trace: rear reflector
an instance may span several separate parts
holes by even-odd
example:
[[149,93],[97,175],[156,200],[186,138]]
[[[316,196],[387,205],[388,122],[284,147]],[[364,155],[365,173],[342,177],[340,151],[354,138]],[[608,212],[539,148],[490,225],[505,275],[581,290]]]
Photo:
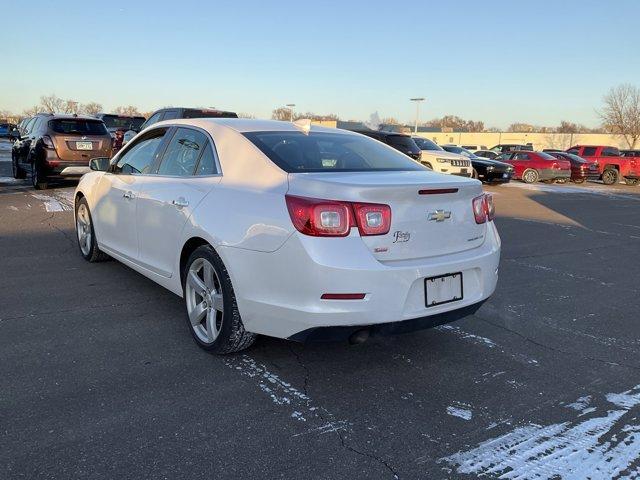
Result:
[[326,293],[321,296],[321,299],[326,300],[361,300],[365,298],[365,293]]
[[458,192],[458,188],[449,188],[445,189],[423,189],[418,192],[421,196],[422,195],[447,194],[456,193]]

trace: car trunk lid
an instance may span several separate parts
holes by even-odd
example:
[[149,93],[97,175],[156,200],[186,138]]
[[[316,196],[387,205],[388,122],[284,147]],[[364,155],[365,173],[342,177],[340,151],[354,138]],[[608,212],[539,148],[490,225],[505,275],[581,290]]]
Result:
[[354,202],[380,203],[390,205],[392,213],[390,231],[384,235],[361,237],[373,255],[381,261],[398,261],[440,256],[465,251],[480,246],[484,240],[486,224],[476,224],[472,208],[472,199],[482,194],[481,184],[477,181],[448,176],[426,171],[391,171],[393,172],[289,173],[289,194],[307,197]]

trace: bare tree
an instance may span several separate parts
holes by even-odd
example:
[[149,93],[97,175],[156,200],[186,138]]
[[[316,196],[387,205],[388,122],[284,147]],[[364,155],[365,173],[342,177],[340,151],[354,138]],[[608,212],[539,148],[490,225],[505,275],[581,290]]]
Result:
[[394,117],[386,117],[381,120],[382,125],[383,124],[388,125],[398,125],[401,123]]
[[253,114],[245,112],[241,112],[237,114],[239,118],[253,119],[257,118]]
[[23,111],[23,116],[27,117],[31,117],[34,116],[39,113],[43,112],[41,105],[35,105],[31,107],[24,110]]
[[273,110],[272,113],[272,119],[277,120],[285,121],[289,121],[291,117],[291,110],[288,108],[284,107],[280,107],[278,108]]
[[449,129],[456,131],[481,132],[484,131],[484,122],[480,121],[466,120],[454,115],[447,115],[441,118],[436,118],[424,123],[425,126],[434,127],[442,129]]
[[127,105],[129,106],[120,106],[114,109],[113,113],[118,114],[116,115],[131,116],[139,116],[140,114],[138,108],[132,105]]
[[41,111],[49,113],[54,113],[62,111],[65,103],[65,101],[53,94],[46,96],[41,96],[40,101]]
[[604,106],[599,113],[605,128],[610,133],[622,136],[624,138],[630,149],[634,149],[637,142],[640,137],[640,88],[629,84],[623,84],[611,89],[603,98]]
[[80,112],[80,108],[81,106],[79,102],[73,100],[67,99],[62,102],[62,110],[64,113],[71,114],[77,114]]
[[103,110],[103,108],[102,104],[95,102],[88,102],[90,103],[83,104],[81,107],[81,111],[86,114],[89,115],[95,115]]

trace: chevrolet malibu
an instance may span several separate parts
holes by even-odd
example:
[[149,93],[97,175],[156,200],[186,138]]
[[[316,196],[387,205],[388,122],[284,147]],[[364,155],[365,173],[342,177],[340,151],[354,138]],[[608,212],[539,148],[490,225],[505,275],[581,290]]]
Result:
[[188,326],[198,346],[212,353],[228,353],[248,348],[259,334],[301,341],[349,340],[356,344],[371,335],[407,332],[446,323],[474,313],[496,288],[501,241],[493,221],[494,213],[492,197],[483,193],[479,181],[434,173],[386,144],[353,132],[312,126],[304,121],[295,123],[238,119],[184,119],[159,122],[141,132],[112,159],[98,158],[91,160],[92,172],[83,176],[75,193],[75,220],[80,254],[91,263],[111,256],[183,298]]

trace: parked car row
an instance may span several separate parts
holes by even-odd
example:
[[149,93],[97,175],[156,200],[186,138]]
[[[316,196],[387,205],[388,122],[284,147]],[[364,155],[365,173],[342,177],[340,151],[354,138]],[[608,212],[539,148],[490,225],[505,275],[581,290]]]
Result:
[[236,113],[210,109],[184,108],[165,108],[153,113],[148,120],[141,116],[129,116],[101,113],[94,116],[43,113],[24,119],[11,131],[15,131],[15,140],[12,147],[12,169],[14,178],[24,179],[28,174],[35,189],[47,189],[49,181],[82,176],[89,171],[89,162],[91,158],[104,157],[110,158],[141,130],[161,120],[183,118],[221,117],[230,118],[237,117]]

